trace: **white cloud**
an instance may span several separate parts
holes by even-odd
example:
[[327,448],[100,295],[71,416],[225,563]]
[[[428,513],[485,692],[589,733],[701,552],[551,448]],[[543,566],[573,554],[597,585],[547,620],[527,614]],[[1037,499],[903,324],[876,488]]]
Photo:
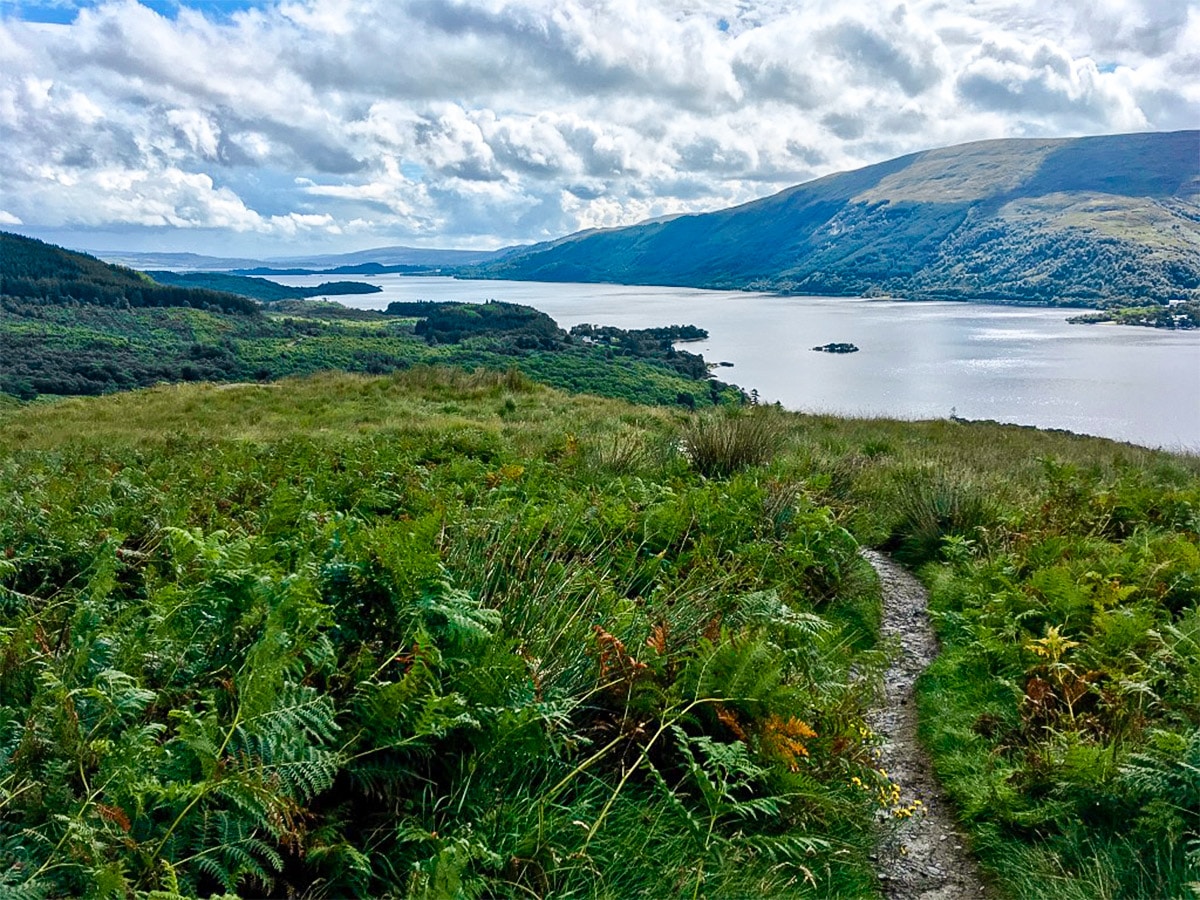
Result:
[[1193,128],[1200,119],[1200,7],[1195,0],[978,0],[954,5],[938,0],[785,0],[289,0],[211,20],[185,6],[171,19],[129,0],[111,0],[82,11],[72,25],[50,26],[0,18],[0,130],[0,175],[7,217],[30,228],[132,230],[185,228],[188,234],[257,236],[281,241],[280,253],[320,243],[330,247],[405,242],[493,245],[742,202],[808,178],[920,149],[980,138]]

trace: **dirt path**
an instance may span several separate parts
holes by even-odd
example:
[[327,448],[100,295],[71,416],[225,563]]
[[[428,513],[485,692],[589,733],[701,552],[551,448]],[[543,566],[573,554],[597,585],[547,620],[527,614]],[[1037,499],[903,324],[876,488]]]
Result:
[[926,591],[916,579],[887,557],[872,551],[862,553],[877,571],[883,587],[883,637],[898,637],[901,650],[885,676],[885,703],[870,716],[871,727],[885,738],[880,765],[902,787],[904,803],[921,800],[919,810],[886,837],[878,848],[877,869],[888,900],[958,900],[962,898],[995,898],[983,881],[977,864],[965,848],[966,843],[917,738],[917,714],[912,691],[917,677],[937,655],[936,639],[928,618]]

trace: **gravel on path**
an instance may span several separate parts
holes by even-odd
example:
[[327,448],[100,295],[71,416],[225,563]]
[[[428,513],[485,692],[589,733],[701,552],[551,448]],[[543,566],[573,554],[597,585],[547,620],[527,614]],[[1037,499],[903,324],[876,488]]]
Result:
[[922,801],[915,814],[888,830],[877,850],[876,865],[885,896],[891,900],[958,900],[962,898],[995,898],[999,896],[984,882],[978,865],[967,849],[967,842],[934,775],[929,759],[918,741],[914,686],[918,677],[937,655],[937,641],[927,613],[927,593],[915,578],[887,556],[873,551],[863,551],[863,556],[877,571],[883,591],[883,638],[899,641],[898,655],[886,673],[883,703],[869,718],[870,727],[884,738],[879,766],[902,788],[904,802]]

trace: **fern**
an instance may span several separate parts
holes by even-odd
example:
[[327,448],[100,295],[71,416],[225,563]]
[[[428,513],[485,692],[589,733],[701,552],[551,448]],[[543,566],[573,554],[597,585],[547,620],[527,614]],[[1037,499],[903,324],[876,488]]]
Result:
[[494,631],[502,622],[500,611],[486,608],[477,600],[464,591],[453,588],[448,580],[442,579],[429,586],[423,593],[417,607],[420,612],[426,631],[442,646],[457,653],[467,652],[470,648],[491,637]]
[[1133,753],[1121,770],[1124,778],[1133,788],[1152,798],[1160,798],[1177,810],[1188,820],[1190,830],[1200,837],[1200,729],[1194,729],[1189,736],[1160,732],[1155,736],[1159,753]]

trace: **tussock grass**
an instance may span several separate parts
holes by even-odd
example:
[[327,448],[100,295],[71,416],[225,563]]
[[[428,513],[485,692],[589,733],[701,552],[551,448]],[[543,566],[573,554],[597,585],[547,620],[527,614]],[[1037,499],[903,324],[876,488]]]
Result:
[[681,444],[690,464],[699,472],[709,477],[726,477],[742,469],[770,461],[782,446],[787,430],[786,420],[775,409],[767,407],[718,412],[698,416],[688,421],[683,430]]
[[951,537],[973,542],[978,540],[981,532],[997,520],[996,506],[979,487],[945,471],[936,471],[923,477],[914,477],[901,486],[896,508],[897,520],[888,547],[894,550],[896,557],[911,568],[939,559],[946,538]]

